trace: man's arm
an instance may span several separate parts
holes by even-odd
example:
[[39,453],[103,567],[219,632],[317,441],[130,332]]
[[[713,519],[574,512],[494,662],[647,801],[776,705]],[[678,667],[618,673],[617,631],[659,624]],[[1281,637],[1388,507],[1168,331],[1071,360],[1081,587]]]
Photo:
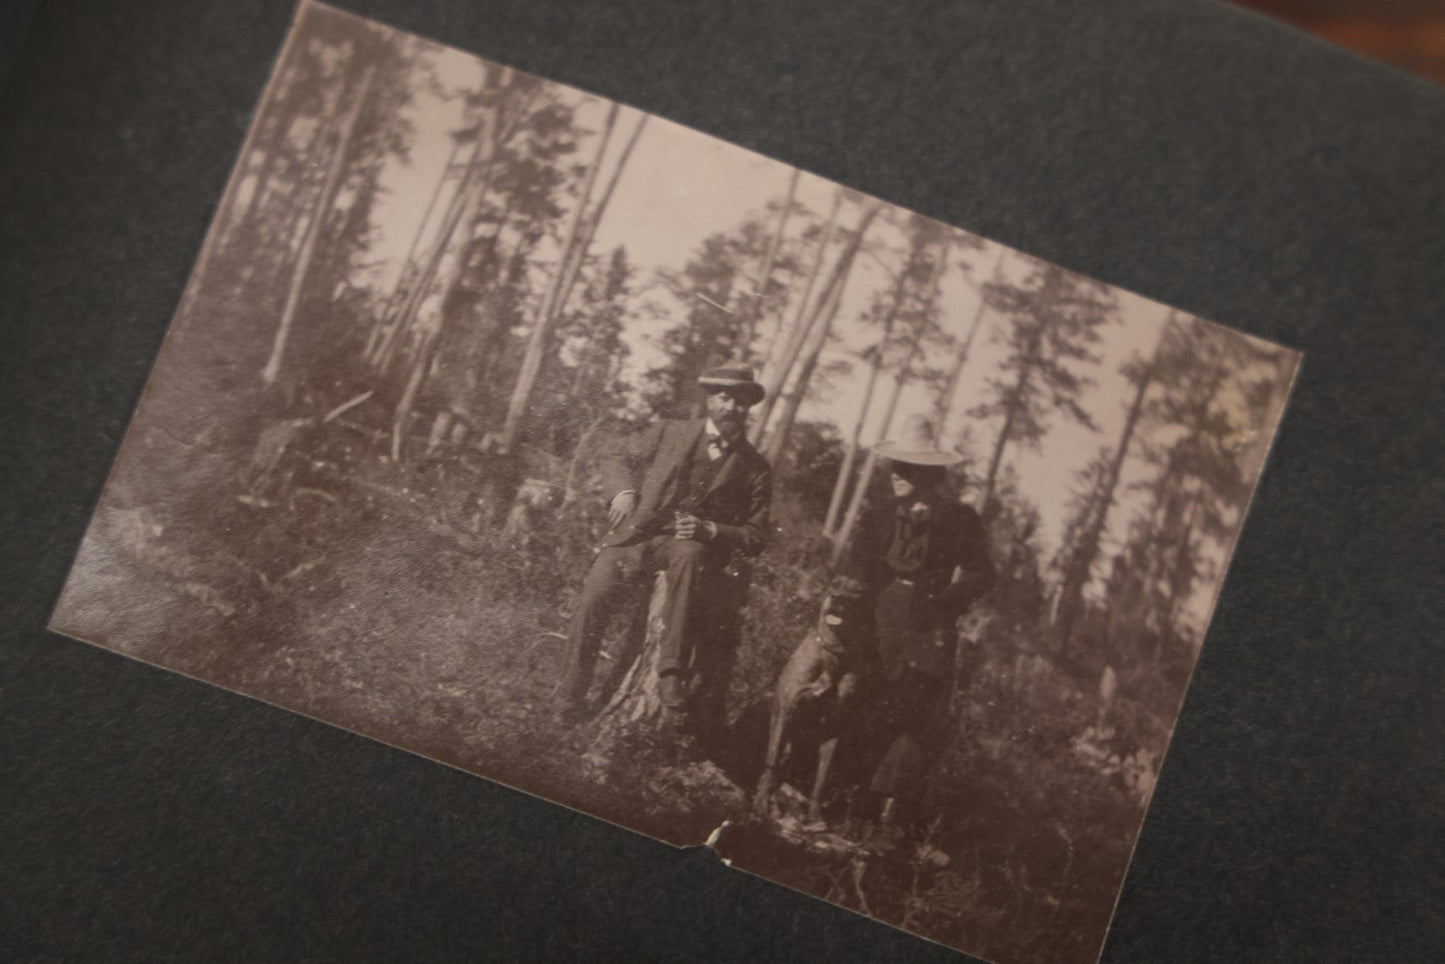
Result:
[[940,600],[961,612],[989,590],[996,580],[996,572],[990,557],[987,534],[976,511],[966,506],[960,506],[961,512],[958,528],[955,559],[958,577],[940,594]]
[[617,439],[599,455],[598,468],[604,494],[611,505],[624,492],[638,493],[641,482],[641,466],[649,462],[656,451],[660,442],[663,426],[661,422],[656,422],[643,429]]

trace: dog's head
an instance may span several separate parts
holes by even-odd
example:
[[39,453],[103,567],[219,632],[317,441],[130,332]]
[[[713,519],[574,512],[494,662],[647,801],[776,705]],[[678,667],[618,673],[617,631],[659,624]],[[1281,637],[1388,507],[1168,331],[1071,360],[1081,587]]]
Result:
[[826,637],[833,637],[846,646],[850,640],[856,639],[866,614],[864,605],[865,587],[860,581],[847,577],[839,577],[834,579],[821,604],[819,618],[819,631]]

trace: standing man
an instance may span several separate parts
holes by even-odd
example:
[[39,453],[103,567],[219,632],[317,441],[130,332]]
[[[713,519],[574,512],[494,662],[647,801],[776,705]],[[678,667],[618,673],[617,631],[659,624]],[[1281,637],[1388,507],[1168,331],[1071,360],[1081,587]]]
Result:
[[908,417],[898,438],[877,444],[876,453],[888,461],[892,499],[874,507],[864,519],[842,569],[868,586],[873,607],[879,675],[874,731],[887,748],[871,779],[871,790],[883,800],[880,818],[884,824],[895,822],[899,808],[921,797],[928,765],[941,740],[940,717],[953,687],[957,620],[995,581],[981,518],[946,489],[947,467],[963,457],[938,447],[930,421],[923,415]]
[[705,418],[659,421],[604,451],[598,461],[605,491],[610,493],[609,531],[584,580],[569,631],[562,684],[557,697],[557,712],[563,722],[576,722],[586,715],[586,699],[603,635],[621,590],[654,572],[666,571],[668,592],[660,645],[658,692],[664,708],[676,715],[686,711],[694,675],[711,696],[720,696],[726,680],[717,678],[728,662],[723,654],[710,652],[736,624],[744,588],[739,575],[727,567],[738,557],[754,557],[764,544],[771,498],[771,469],[746,439],[746,412],[766,394],[749,368],[725,367],[707,371],[697,382],[707,391]]

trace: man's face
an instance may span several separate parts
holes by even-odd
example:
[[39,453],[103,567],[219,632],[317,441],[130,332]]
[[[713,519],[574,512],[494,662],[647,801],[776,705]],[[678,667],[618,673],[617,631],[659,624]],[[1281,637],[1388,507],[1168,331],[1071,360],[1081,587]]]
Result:
[[891,473],[891,483],[893,492],[896,498],[902,499],[913,495],[916,487],[913,481],[900,474],[896,469]]
[[740,432],[744,424],[749,405],[743,401],[741,391],[725,388],[708,392],[706,402],[707,414],[722,435],[730,440]]

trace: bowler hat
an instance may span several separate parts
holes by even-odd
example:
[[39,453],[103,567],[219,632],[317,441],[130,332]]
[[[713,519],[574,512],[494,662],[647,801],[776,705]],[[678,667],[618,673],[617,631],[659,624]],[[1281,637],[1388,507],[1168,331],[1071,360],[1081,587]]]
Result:
[[877,444],[873,450],[878,456],[896,462],[927,466],[946,466],[962,461],[963,456],[955,451],[942,449],[937,445],[933,427],[926,415],[915,414],[906,418],[898,437]]
[[764,398],[766,393],[762,385],[755,381],[753,372],[750,368],[738,366],[725,366],[711,369],[703,373],[698,379],[698,384],[709,390],[722,389],[731,389],[736,392],[739,400],[750,406],[756,404]]

